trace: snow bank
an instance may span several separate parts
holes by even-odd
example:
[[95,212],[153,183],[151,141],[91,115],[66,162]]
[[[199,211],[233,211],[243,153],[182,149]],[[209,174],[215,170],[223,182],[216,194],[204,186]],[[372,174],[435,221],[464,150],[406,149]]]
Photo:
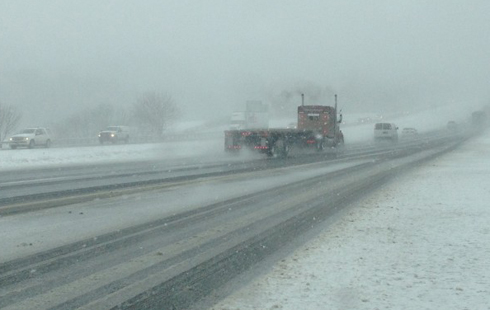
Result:
[[148,144],[106,145],[82,147],[50,148],[6,150],[0,152],[0,170],[32,169],[30,168],[61,166],[95,164],[93,163],[126,162],[173,159],[178,158],[180,159],[192,157],[219,158],[224,156],[222,140],[207,140],[205,141],[193,141],[171,142]]
[[487,204],[490,199],[490,136],[486,135],[467,143],[459,149],[410,172],[359,202],[340,220],[326,228],[324,232],[275,265],[273,270],[230,296],[215,306],[213,310],[281,309],[490,309],[490,270],[489,266],[490,248],[490,209]]

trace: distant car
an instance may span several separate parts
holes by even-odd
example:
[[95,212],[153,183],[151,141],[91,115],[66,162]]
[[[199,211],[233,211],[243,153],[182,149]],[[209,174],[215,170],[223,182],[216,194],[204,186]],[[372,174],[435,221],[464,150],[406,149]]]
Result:
[[418,131],[414,128],[403,128],[401,133],[402,137],[402,138],[407,139],[416,138],[418,135]]
[[98,134],[99,142],[102,144],[106,142],[113,143],[121,142],[128,143],[130,138],[129,127],[125,126],[109,126]]
[[15,149],[21,147],[33,148],[37,146],[44,146],[48,149],[50,147],[52,142],[51,137],[49,131],[45,128],[27,128],[22,130],[18,133],[14,135],[9,138],[9,144],[10,148]]
[[396,142],[398,141],[398,128],[395,124],[391,123],[376,123],[374,127],[374,138],[375,142],[385,141]]

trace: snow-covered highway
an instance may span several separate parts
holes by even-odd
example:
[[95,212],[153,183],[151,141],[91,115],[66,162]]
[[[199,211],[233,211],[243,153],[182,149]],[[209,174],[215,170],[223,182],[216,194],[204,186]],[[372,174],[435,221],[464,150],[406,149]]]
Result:
[[34,304],[39,309],[95,309],[108,309],[118,305],[127,310],[147,304],[156,309],[169,303],[183,310],[221,287],[238,274],[250,269],[281,248],[290,248],[290,242],[329,218],[364,193],[376,189],[381,184],[409,167],[451,150],[461,141],[443,138],[423,147],[381,150],[384,155],[354,159],[312,162],[308,159],[301,164],[288,165],[288,160],[259,160],[276,165],[267,169],[250,169],[237,173],[212,177],[202,177],[191,181],[171,182],[150,190],[135,191],[83,202],[9,215],[0,218],[2,255],[0,265],[0,307],[7,309],[32,308]]
[[271,266],[258,279],[245,283],[246,276],[236,280],[233,288],[238,290],[213,307],[212,310],[299,309],[319,310],[328,309],[455,309],[490,309],[490,242],[490,132],[471,140],[452,152],[420,165],[357,202],[340,217],[325,224],[322,231],[313,239]]

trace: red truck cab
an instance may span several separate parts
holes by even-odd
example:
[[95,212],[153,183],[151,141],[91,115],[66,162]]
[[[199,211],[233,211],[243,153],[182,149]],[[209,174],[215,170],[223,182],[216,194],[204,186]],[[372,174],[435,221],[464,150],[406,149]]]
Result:
[[329,134],[333,137],[335,129],[336,116],[334,108],[329,106],[298,106],[298,122],[297,129],[304,130],[310,130],[315,132],[325,137],[329,136]]

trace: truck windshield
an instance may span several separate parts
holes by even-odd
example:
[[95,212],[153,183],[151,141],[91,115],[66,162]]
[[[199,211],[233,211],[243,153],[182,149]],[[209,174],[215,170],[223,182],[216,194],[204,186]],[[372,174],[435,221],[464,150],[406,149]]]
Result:
[[308,120],[313,121],[318,121],[320,118],[319,114],[308,114]]

